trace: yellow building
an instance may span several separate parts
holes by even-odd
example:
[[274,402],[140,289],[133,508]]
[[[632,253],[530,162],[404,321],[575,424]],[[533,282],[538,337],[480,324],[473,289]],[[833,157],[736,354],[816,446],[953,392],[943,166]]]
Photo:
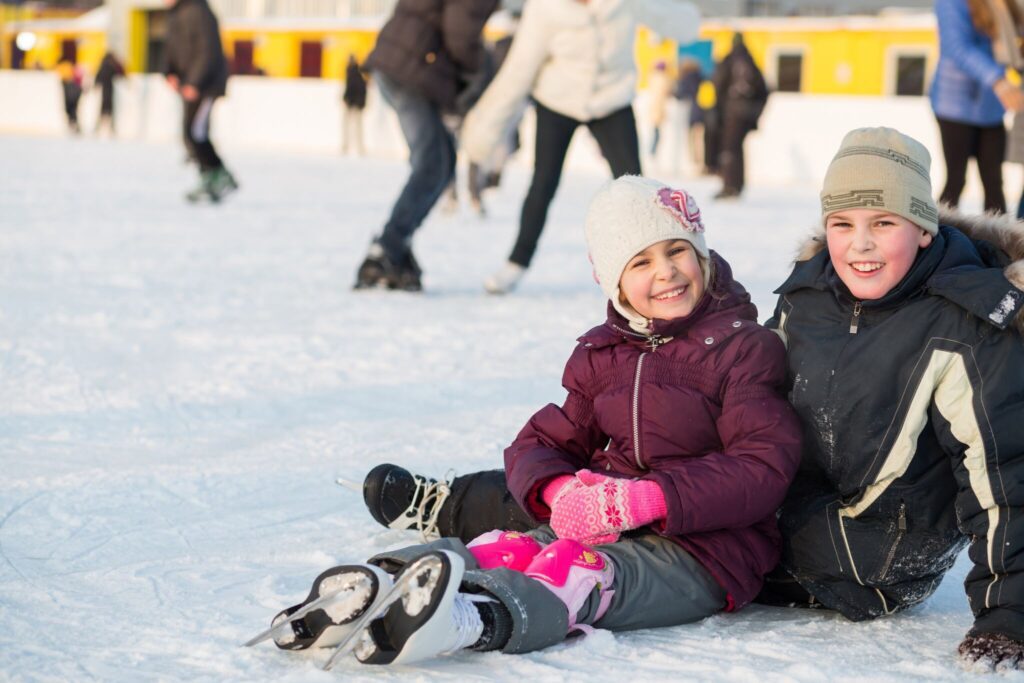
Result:
[[708,21],[702,26],[701,38],[712,42],[712,58],[717,61],[728,53],[734,32],[741,31],[755,60],[763,71],[772,90],[820,94],[875,95],[925,95],[929,76],[934,70],[938,57],[937,25],[932,13],[911,14],[874,17],[742,19],[729,21]]
[[[681,47],[662,40],[646,29],[640,29],[636,49],[642,88],[653,64],[661,59],[674,66],[681,51],[700,55],[707,69],[728,52],[734,32],[741,31],[772,90],[817,94],[884,95],[923,95],[938,55],[935,17],[930,12],[872,17],[706,19],[702,25],[698,45]],[[224,48],[236,73],[264,73],[269,76],[341,78],[347,56],[354,53],[361,62],[371,50],[383,19],[255,19],[221,21]],[[35,35],[35,43],[22,56],[22,65],[50,68],[71,52],[86,69],[95,69],[108,44],[104,28],[111,25],[109,8],[105,6],[74,20],[23,20],[11,16],[0,24],[0,67],[11,68],[16,35],[27,32]],[[122,56],[129,72],[157,71],[161,58],[165,10],[160,6],[134,4],[127,9],[127,20],[117,24],[127,32],[126,53]]]

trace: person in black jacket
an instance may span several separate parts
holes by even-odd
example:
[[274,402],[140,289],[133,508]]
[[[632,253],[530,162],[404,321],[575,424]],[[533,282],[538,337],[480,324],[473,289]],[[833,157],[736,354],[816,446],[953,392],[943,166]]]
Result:
[[98,70],[95,76],[93,87],[101,90],[101,101],[100,112],[94,132],[98,136],[102,128],[106,127],[112,137],[116,134],[114,114],[114,84],[116,78],[124,76],[125,72],[121,63],[113,53],[108,51],[102,59]]
[[743,191],[745,174],[743,144],[748,133],[757,128],[757,123],[766,103],[768,94],[763,75],[756,65],[744,42],[742,34],[735,33],[732,50],[715,69],[712,78],[716,93],[716,107],[715,118],[719,127],[719,149],[716,167],[723,180],[723,189],[716,195],[716,199],[737,198]]
[[236,189],[238,185],[231,173],[226,169],[209,136],[210,117],[215,99],[225,94],[229,68],[222,46],[218,21],[205,0],[170,0],[172,3],[168,14],[166,43],[167,59],[165,73],[168,83],[181,95],[184,105],[184,133],[188,150],[200,165],[200,185],[186,196],[191,201],[218,201],[226,194]]
[[929,153],[920,143],[889,128],[850,131],[829,167],[821,193],[823,230],[808,244],[783,286],[774,317],[767,323],[786,340],[791,402],[805,424],[802,467],[779,515],[783,538],[782,579],[804,594],[784,601],[817,602],[856,621],[892,614],[926,600],[967,543],[972,566],[964,585],[976,621],[958,648],[962,657],[1017,668],[1024,657],[1024,399],[1019,384],[1024,372],[1024,347],[1020,335],[1024,297],[1024,231],[1011,221],[985,216],[968,219],[952,211],[938,212],[931,194]]
[[342,99],[345,107],[343,123],[343,153],[354,151],[360,156],[366,154],[363,139],[362,114],[367,102],[367,85],[366,80],[355,56],[350,54],[347,62],[345,74],[345,84]]
[[357,273],[355,288],[380,288],[421,291],[421,271],[411,251],[411,238],[451,180],[455,167],[455,149],[453,137],[442,122],[442,113],[455,111],[459,93],[480,67],[483,59],[482,29],[499,0],[399,0],[392,16],[379,33],[376,45],[365,64],[373,74],[383,96],[395,110],[410,152],[411,173],[396,202],[382,232],[373,242]]
[[[826,607],[855,622],[883,617],[921,603],[933,593],[966,545],[972,565],[964,585],[975,622],[957,648],[964,662],[1024,670],[1024,394],[1021,389],[1024,364],[1024,227],[1007,217],[988,215],[968,218],[951,210],[937,211],[930,182],[930,156],[923,145],[891,128],[872,128],[848,132],[831,164],[821,190],[821,229],[807,243],[783,286],[773,318],[766,323],[786,342],[788,398],[804,424],[801,466],[779,514],[783,558],[756,601],[776,605]],[[476,472],[441,483],[385,463],[371,470],[364,484],[364,500],[375,519],[389,526],[470,539],[491,529],[527,530],[533,522],[508,492],[503,471]]]

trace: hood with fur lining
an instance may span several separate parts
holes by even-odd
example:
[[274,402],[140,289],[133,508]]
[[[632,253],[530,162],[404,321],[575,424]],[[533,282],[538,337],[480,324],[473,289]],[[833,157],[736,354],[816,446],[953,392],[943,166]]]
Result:
[[[955,228],[973,240],[980,240],[990,243],[1006,254],[1010,261],[1003,272],[1007,280],[1018,289],[1024,291],[1024,221],[1017,221],[1013,216],[985,214],[968,215],[954,208],[944,205],[939,208],[939,224]],[[825,229],[823,224],[815,229],[814,233],[802,241],[794,261],[799,262],[808,260],[826,248]],[[1024,334],[1024,306],[1017,313],[1014,324],[1019,333]]]

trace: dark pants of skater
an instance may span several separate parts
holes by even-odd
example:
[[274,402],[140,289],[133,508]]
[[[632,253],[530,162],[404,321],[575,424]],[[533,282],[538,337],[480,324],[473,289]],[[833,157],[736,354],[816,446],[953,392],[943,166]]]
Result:
[[509,260],[524,267],[529,267],[545,224],[549,206],[557,190],[566,154],[576,128],[585,124],[595,139],[615,178],[629,174],[639,175],[641,171],[636,123],[631,106],[627,106],[601,118],[584,123],[552,111],[537,102],[536,112],[535,168],[533,178],[522,208],[519,233]]
[[727,111],[723,118],[720,134],[720,147],[718,161],[718,169],[723,181],[724,189],[742,193],[745,183],[745,166],[743,144],[751,129],[749,119],[745,112],[740,114],[734,114]]
[[379,88],[384,98],[396,112],[402,132],[409,149],[410,174],[394,205],[380,239],[381,245],[392,262],[401,262],[407,253],[413,234],[427,216],[454,176],[456,155],[453,137],[444,124],[438,106],[418,93],[397,83],[378,71],[376,75]]
[[[508,490],[505,470],[478,471],[455,478],[452,483],[450,496],[443,505],[438,518],[438,531],[442,537],[457,538],[466,543],[487,532],[496,529],[525,532],[536,529],[538,525],[519,505]],[[816,601],[784,569],[776,568],[766,579],[765,585],[755,601],[761,604],[795,606],[816,606]]]
[[1002,123],[989,127],[980,127],[939,118],[938,122],[947,172],[947,180],[939,201],[956,207],[965,184],[968,161],[971,157],[975,158],[984,190],[984,210],[1005,213],[1006,207],[1003,191],[1002,165],[1004,158],[1006,142],[1006,131]]
[[193,101],[184,101],[184,135],[187,142],[185,148],[193,153],[201,171],[209,171],[223,167],[223,163],[216,151],[209,136],[210,117],[215,99],[214,97],[201,97]]

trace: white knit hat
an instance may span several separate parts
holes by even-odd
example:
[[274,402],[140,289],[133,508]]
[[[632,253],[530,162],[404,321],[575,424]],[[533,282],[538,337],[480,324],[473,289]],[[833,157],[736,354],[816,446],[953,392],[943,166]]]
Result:
[[823,220],[833,213],[844,210],[859,208],[874,208],[901,216],[933,235],[938,232],[938,212],[932,194],[930,178],[930,153],[920,142],[892,128],[879,127],[855,129],[846,134],[826,173],[820,195]]
[[635,325],[645,330],[648,322],[630,307],[620,301],[619,281],[628,262],[638,253],[663,240],[683,239],[689,242],[700,257],[706,285],[708,277],[707,261],[709,253],[705,242],[700,210],[692,196],[683,190],[670,188],[655,180],[638,176],[624,176],[607,183],[597,192],[589,207],[585,224],[586,239],[596,279],[617,310]]

